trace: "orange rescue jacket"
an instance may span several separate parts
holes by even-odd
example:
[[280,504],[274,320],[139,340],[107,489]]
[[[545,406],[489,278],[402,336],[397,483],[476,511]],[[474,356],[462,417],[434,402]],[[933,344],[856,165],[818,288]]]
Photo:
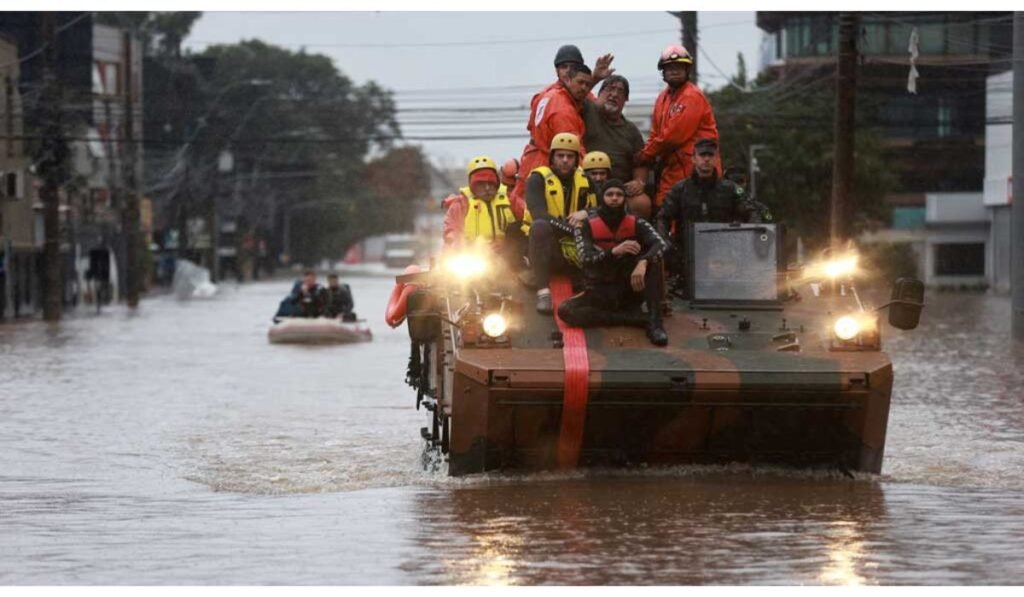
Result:
[[[659,155],[663,160],[664,165],[654,203],[660,207],[666,193],[673,185],[689,176],[692,170],[693,145],[698,139],[711,138],[717,142],[719,137],[716,122],[711,105],[699,87],[688,81],[674,91],[668,86],[660,93],[653,108],[651,129],[649,139],[639,155],[639,163],[650,164]],[[717,169],[721,175],[720,157]]]

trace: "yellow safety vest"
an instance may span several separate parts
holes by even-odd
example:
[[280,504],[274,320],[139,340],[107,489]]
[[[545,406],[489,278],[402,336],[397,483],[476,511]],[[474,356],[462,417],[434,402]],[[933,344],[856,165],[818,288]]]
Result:
[[508,196],[506,185],[500,185],[494,198],[490,201],[476,198],[468,187],[460,187],[460,193],[469,201],[464,222],[464,238],[469,241],[473,241],[480,237],[489,240],[503,239],[505,235],[505,228],[515,219]]
[[[574,173],[572,189],[570,195],[573,202],[577,201],[580,190],[586,189],[586,206],[571,205],[567,213],[566,200],[564,195],[562,182],[548,166],[542,166],[534,169],[531,173],[538,173],[543,176],[545,184],[545,195],[548,213],[553,218],[564,219],[571,213],[580,209],[596,207],[597,203],[596,194],[590,190],[590,182],[581,168],[577,167]],[[561,237],[559,241],[562,253],[569,262],[581,268],[573,237]],[[528,207],[524,211],[524,223],[522,227],[523,232],[528,235],[533,218]]]

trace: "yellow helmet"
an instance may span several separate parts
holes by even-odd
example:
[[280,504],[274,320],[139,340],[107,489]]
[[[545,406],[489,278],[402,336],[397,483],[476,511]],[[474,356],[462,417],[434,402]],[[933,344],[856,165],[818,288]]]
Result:
[[467,177],[471,176],[475,171],[483,169],[493,169],[496,175],[498,172],[498,168],[495,162],[489,156],[477,156],[470,160],[466,168],[466,173]]
[[580,152],[581,146],[579,137],[572,133],[558,133],[553,138],[550,145],[549,151],[562,150],[575,151],[578,155]]
[[605,152],[597,151],[591,151],[586,154],[583,160],[582,165],[583,170],[586,171],[596,169],[611,169],[611,162],[610,158]]

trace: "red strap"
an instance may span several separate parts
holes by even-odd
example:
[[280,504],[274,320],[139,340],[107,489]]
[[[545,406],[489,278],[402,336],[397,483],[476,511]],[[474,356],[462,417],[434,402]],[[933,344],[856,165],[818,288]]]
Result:
[[563,354],[565,374],[561,427],[558,450],[558,463],[561,468],[571,468],[578,465],[583,436],[588,393],[589,362],[584,333],[582,329],[569,326],[557,316],[557,308],[573,294],[570,280],[562,276],[556,276],[551,279],[550,284],[556,321],[563,336]]

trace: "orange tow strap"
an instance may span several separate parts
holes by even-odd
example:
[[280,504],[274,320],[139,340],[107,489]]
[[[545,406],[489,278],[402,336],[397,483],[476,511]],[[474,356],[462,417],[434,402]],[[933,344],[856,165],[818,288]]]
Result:
[[584,333],[582,329],[569,326],[557,316],[558,306],[572,295],[572,287],[568,278],[561,276],[552,277],[550,285],[556,321],[563,338],[563,355],[565,372],[562,416],[558,450],[558,463],[560,468],[572,468],[578,465],[583,438],[588,392],[589,361]]

